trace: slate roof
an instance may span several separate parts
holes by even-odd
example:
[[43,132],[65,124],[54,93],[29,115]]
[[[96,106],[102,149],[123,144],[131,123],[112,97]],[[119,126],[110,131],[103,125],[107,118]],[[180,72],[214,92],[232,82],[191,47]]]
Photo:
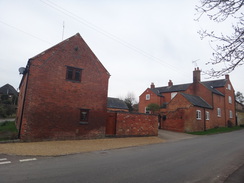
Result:
[[17,96],[18,94],[18,93],[12,85],[8,84],[5,85],[0,88],[0,94],[8,95],[12,95]]
[[117,98],[114,98],[108,97],[107,102],[107,108],[123,109],[129,110],[127,109],[129,109],[124,101]]
[[160,95],[161,93],[174,92],[178,92],[187,90],[187,88],[191,85],[190,83],[188,84],[173,85],[171,86],[159,87],[152,89],[151,89],[155,94]]
[[[189,84],[183,84],[168,86],[161,87],[151,88],[152,91],[159,96],[162,96],[163,93],[174,92],[179,92],[187,90],[188,88],[192,83],[187,83]],[[211,91],[216,94],[224,96],[221,92],[214,88],[224,87],[227,81],[226,79],[222,79],[220,80],[207,81],[201,82],[201,83]]]
[[209,81],[201,82],[204,86],[205,86],[211,91],[216,94],[224,96],[224,94],[223,94],[219,91],[214,88],[223,87],[224,87],[227,81],[226,79],[222,79],[220,80]]
[[189,94],[183,93],[179,93],[182,95],[192,104],[195,106],[199,107],[212,109],[213,107],[206,102],[205,100],[198,96],[194,96]]

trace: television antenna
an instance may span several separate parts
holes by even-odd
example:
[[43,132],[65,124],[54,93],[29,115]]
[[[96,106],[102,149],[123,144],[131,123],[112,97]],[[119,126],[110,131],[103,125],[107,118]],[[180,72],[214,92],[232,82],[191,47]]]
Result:
[[192,62],[194,65],[196,69],[198,67],[197,62],[201,59],[196,59],[198,60],[193,60]]
[[63,25],[62,38],[62,42],[63,40],[64,34],[65,22],[63,20]]

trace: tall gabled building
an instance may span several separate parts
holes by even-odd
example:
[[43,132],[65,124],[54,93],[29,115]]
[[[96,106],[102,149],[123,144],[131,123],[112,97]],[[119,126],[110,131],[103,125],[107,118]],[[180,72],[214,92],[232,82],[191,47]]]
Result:
[[110,75],[108,72],[79,34],[77,34],[71,37],[54,46],[35,56],[30,58],[24,71],[22,71],[23,75],[19,88],[20,88],[16,125],[19,130],[19,138],[26,141],[50,139],[70,139],[93,138],[105,137],[105,126],[107,114],[107,100],[108,82]]

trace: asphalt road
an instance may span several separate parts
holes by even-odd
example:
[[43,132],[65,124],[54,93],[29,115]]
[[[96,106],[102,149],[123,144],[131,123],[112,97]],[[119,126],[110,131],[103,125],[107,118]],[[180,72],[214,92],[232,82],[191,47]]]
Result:
[[165,143],[136,147],[103,151],[98,151],[73,155],[44,158],[36,159],[38,160],[22,163],[13,163],[4,165],[0,165],[0,183],[9,182],[35,182],[60,183],[64,182],[101,183],[151,183],[160,182],[171,183],[184,182],[189,183],[193,182],[202,183],[215,183],[224,182],[230,174],[231,174],[244,164],[244,130],[234,132],[200,137]]

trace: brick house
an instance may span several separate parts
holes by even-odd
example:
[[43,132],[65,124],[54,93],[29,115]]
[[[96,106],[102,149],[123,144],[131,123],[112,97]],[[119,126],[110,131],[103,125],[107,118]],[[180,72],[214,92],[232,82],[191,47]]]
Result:
[[5,84],[4,86],[0,87],[0,97],[3,95],[8,95],[9,98],[17,97],[18,95],[18,93],[13,86],[9,84]]
[[237,101],[235,101],[236,109],[236,116],[237,120],[235,121],[237,121],[237,125],[244,125],[244,105],[241,103]]
[[161,87],[157,87],[152,83],[150,88],[148,88],[140,95],[139,102],[139,112],[151,112],[146,109],[148,104],[153,103],[157,103],[160,107],[160,114],[162,115],[162,119],[160,123],[161,128],[170,130],[186,132],[193,131],[200,131],[220,126],[228,126],[231,122],[234,126],[236,121],[235,112],[235,99],[234,90],[229,78],[229,75],[225,75],[225,79],[201,82],[201,71],[197,67],[193,72],[193,82],[191,83],[177,85],[173,85],[173,82],[171,80],[168,82],[168,86]]
[[29,59],[20,84],[19,102],[16,121],[16,125],[19,131],[19,137],[21,140],[28,141],[49,139],[53,140],[58,139],[71,139],[94,138],[100,138],[105,136],[105,128],[107,113],[107,100],[108,82],[110,75],[89,47],[82,38],[78,32],[77,34],[48,49],[41,53]]

